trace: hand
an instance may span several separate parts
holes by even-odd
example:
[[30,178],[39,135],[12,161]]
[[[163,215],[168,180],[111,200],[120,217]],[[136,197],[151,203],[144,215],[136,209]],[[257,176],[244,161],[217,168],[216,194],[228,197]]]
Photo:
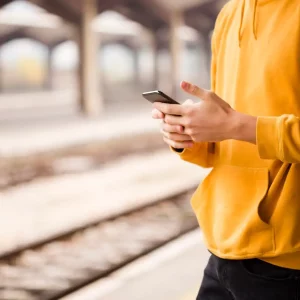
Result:
[[[179,125],[171,125],[164,122],[165,116],[165,114],[160,111],[156,109],[152,109],[152,117],[155,119],[159,119],[163,120],[161,133],[162,131],[164,141],[170,146],[176,149],[179,149],[190,148],[193,146],[193,142],[191,137],[183,133],[184,129],[183,126]],[[186,105],[193,104],[193,100],[188,100],[182,105]]]
[[[182,106],[162,103],[154,103],[153,107],[165,115],[164,120],[166,124],[176,130],[175,132],[181,134],[183,133],[191,137],[194,142],[213,142],[222,141],[228,139],[242,139],[239,134],[240,125],[245,123],[240,121],[243,120],[242,115],[237,112],[226,102],[219,97],[214,93],[201,88],[186,82],[182,82],[181,86],[183,90],[197,97],[202,100],[200,103],[195,103]],[[178,130],[180,126],[184,126],[184,132]],[[250,137],[251,141],[253,141],[253,136]],[[247,116],[249,122],[249,117],[254,118],[255,117]],[[251,134],[253,135],[253,131],[251,128]],[[253,119],[252,120],[252,127],[253,125]]]

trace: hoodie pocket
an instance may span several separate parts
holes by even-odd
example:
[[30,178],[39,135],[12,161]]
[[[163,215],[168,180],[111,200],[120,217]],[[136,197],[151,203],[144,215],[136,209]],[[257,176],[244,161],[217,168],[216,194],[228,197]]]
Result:
[[212,252],[225,258],[249,258],[264,254],[275,250],[274,243],[274,231],[271,225],[265,222],[260,214],[260,206],[268,190],[269,182],[269,173],[267,168],[246,168],[226,165],[222,165],[214,168],[195,192],[191,200],[191,204],[195,212],[204,235],[205,240],[208,247]]

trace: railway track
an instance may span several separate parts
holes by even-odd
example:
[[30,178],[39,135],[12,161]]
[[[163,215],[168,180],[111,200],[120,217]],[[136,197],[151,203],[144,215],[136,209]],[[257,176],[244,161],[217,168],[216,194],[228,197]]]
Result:
[[46,178],[68,174],[81,173],[101,168],[105,165],[125,156],[137,153],[146,153],[161,149],[165,145],[157,132],[151,133],[134,135],[126,138],[121,137],[107,141],[94,141],[65,148],[22,157],[17,157],[5,158],[0,156],[0,192],[13,187],[26,183],[31,182],[39,178]]
[[6,254],[0,257],[0,300],[55,300],[70,294],[91,283],[104,277],[140,257],[158,248],[197,227],[197,222],[190,206],[189,200],[194,189],[157,201],[149,205],[132,210],[125,213],[72,231],[34,245],[30,245]]

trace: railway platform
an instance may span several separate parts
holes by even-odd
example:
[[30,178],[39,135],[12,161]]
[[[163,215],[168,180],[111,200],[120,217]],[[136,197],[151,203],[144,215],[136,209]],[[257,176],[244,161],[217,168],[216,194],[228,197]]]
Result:
[[[0,158],[10,157],[33,156],[39,153],[54,151],[60,149],[72,147],[93,141],[94,142],[98,141],[103,143],[121,137],[124,139],[131,136],[158,132],[159,125],[156,120],[151,120],[151,104],[146,102],[139,93],[132,94],[133,100],[125,98],[123,104],[116,101],[109,105],[106,112],[99,118],[87,118],[79,114],[76,110],[74,99],[76,95],[71,91],[58,91],[50,93],[31,93],[20,95],[22,99],[18,99],[18,96],[4,95],[0,95]],[[18,100],[22,100],[22,107],[17,107]],[[17,99],[10,99],[13,97]]]
[[81,290],[61,299],[64,300],[138,300],[195,300],[202,278],[204,269],[209,257],[209,253],[205,248],[200,230],[197,229],[189,233],[144,257],[139,259],[121,270],[104,279],[100,280]]
[[106,218],[160,199],[169,195],[174,195],[182,190],[193,189],[206,175],[208,171],[194,165],[185,163],[167,149],[153,152],[133,155],[117,160],[102,168],[77,174],[70,174],[39,179],[27,184],[17,186],[12,189],[5,190],[1,193],[0,232],[2,239],[0,253],[6,252],[17,246],[21,247],[28,243],[32,243],[40,239],[52,236],[71,229],[82,226],[87,223]]

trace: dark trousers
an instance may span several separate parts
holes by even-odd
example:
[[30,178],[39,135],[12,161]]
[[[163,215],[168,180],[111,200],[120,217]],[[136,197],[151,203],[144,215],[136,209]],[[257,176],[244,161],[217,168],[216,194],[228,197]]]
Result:
[[204,276],[200,290],[196,300],[300,300],[300,271],[275,266],[257,259],[243,260],[225,260],[212,255],[204,272]]

